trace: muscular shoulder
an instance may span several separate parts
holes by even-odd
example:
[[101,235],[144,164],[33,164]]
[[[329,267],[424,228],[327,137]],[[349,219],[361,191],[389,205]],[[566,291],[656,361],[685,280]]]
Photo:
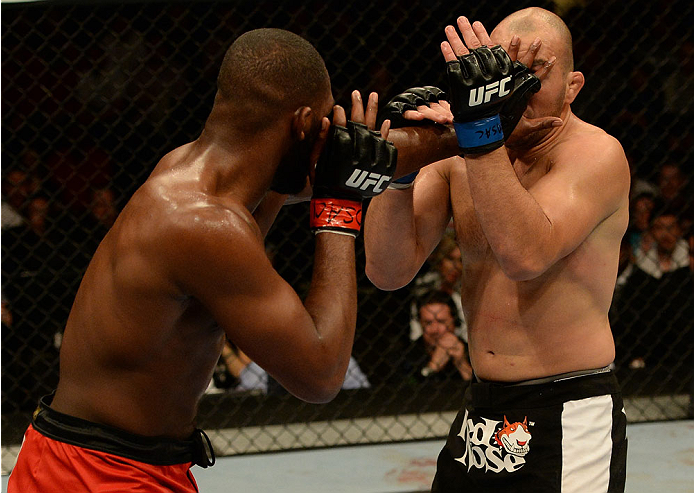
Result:
[[617,170],[629,167],[621,144],[616,138],[610,135],[602,129],[574,117],[574,121],[571,129],[556,148],[565,160],[572,161],[571,156],[577,159],[596,161],[607,165],[611,165]]
[[261,244],[260,232],[249,211],[243,206],[232,201],[225,201],[200,194],[195,200],[187,201],[165,215],[162,234],[162,239],[185,250],[188,254],[213,255],[220,251],[243,249],[248,248],[249,244],[256,246]]
[[138,223],[138,243],[149,255],[150,259],[176,278],[182,278],[195,271],[203,269],[228,268],[226,264],[231,258],[240,261],[246,256],[254,252],[264,252],[259,229],[248,210],[234,200],[212,196],[197,190],[178,190],[173,187],[160,187],[154,182],[143,187],[140,197],[134,197],[133,205],[135,218],[131,223]]
[[600,189],[612,189],[616,194],[621,196],[628,193],[630,174],[627,160],[623,149],[619,141],[600,128],[577,119],[570,133],[556,146],[553,158],[553,165],[559,168],[565,168],[567,172],[576,177],[578,183],[582,182],[594,185],[600,185]]

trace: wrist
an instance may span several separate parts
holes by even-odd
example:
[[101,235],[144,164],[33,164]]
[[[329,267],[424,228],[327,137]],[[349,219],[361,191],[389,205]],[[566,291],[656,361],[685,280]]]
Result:
[[417,171],[410,173],[392,181],[388,186],[389,189],[394,189],[398,190],[410,188],[412,187],[415,179],[419,172],[418,169]]
[[313,197],[310,203],[310,227],[316,233],[328,231],[344,234],[348,234],[356,237],[361,230],[362,214],[362,205],[361,201],[357,200],[334,198],[319,198]]
[[485,153],[503,146],[504,138],[500,117],[497,113],[491,116],[468,122],[454,122],[454,127],[459,147],[463,154]]

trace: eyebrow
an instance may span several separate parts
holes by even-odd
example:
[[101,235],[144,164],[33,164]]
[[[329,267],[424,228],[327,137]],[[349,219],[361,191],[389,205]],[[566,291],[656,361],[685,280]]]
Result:
[[533,61],[531,68],[532,67],[536,67],[544,65],[544,64],[548,61],[541,58],[535,58]]

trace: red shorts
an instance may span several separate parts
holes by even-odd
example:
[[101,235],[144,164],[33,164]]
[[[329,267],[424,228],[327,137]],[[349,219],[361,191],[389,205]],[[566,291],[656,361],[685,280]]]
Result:
[[198,491],[197,485],[190,469],[192,462],[172,465],[154,465],[109,453],[93,450],[51,439],[41,434],[31,424],[25,434],[23,443],[15,466],[9,478],[7,493],[31,493],[128,492],[132,491],[158,493],[192,493]]

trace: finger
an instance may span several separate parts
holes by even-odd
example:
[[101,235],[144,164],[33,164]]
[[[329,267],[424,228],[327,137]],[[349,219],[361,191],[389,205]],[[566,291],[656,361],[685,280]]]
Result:
[[513,35],[510,42],[507,52],[509,56],[512,61],[516,61],[518,58],[518,54],[520,46],[520,39],[517,35]]
[[451,123],[453,119],[451,115],[449,120],[448,115],[443,113],[439,112],[432,108],[423,105],[418,107],[418,112],[426,119],[442,124]]
[[475,34],[482,45],[487,46],[492,46],[493,44],[483,24],[479,21],[475,21],[472,25],[472,28]]
[[542,117],[544,118],[530,119],[523,118],[523,134],[530,134],[541,130],[552,129],[550,128],[561,126],[563,122],[561,118],[555,117]]
[[478,38],[469,21],[465,16],[462,16],[457,18],[457,25],[460,30],[464,40],[465,44],[470,50],[478,48],[483,45]]
[[360,92],[358,90],[354,90],[351,95],[351,104],[352,102],[351,115],[350,120],[359,123],[364,123],[364,113],[363,104]]
[[453,119],[453,115],[451,111],[449,101],[441,100],[437,103],[431,103],[430,108],[431,110],[436,112],[443,116],[447,120],[452,123]]
[[347,121],[346,114],[344,108],[338,105],[335,105],[333,111],[333,125],[346,126]]
[[528,50],[519,61],[524,64],[528,67],[532,67],[535,57],[542,44],[542,40],[538,37],[532,42]]
[[[453,26],[449,25],[444,29],[448,43],[453,52],[457,56],[461,56],[465,55],[469,53],[469,51],[461,39],[456,30]],[[444,52],[444,57],[446,55]]]
[[451,115],[451,119],[452,117],[452,113],[450,107],[450,103],[447,101],[443,100],[439,100],[439,102],[434,104],[432,104],[432,107],[436,104],[440,105],[443,109],[443,110]]
[[369,129],[373,130],[375,127],[377,118],[378,106],[378,93],[372,92],[369,96],[367,103],[366,113],[364,118],[364,122]]
[[387,119],[383,122],[381,126],[380,131],[382,137],[387,140],[390,128],[391,122],[391,121]]
[[556,60],[556,56],[553,56],[548,60],[535,72],[535,76],[537,76],[541,81],[545,79],[555,64]]
[[453,49],[449,43],[449,42],[445,41],[441,43],[441,51],[443,55],[446,62],[455,61],[456,59],[456,55],[453,50]]
[[548,117],[546,118],[537,119],[534,121],[530,121],[531,127],[535,130],[542,130],[561,126],[563,123],[563,119],[556,117]]
[[407,120],[420,121],[426,118],[422,115],[419,111],[415,110],[408,110],[403,113],[403,117]]

